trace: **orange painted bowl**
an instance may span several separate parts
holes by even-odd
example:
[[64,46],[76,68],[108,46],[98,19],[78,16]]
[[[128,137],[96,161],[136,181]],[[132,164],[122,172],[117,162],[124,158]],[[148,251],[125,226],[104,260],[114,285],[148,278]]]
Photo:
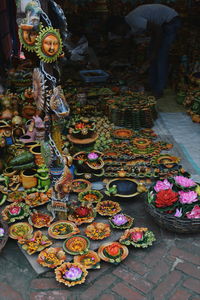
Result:
[[86,236],[93,240],[101,240],[110,236],[111,232],[110,225],[105,223],[99,222],[93,222],[93,223],[87,226],[85,230],[85,232]]
[[79,263],[85,267],[87,269],[99,269],[100,267],[100,259],[98,255],[95,251],[89,250],[88,253],[81,255],[74,256],[74,263]]
[[76,235],[76,236],[71,237],[65,240],[63,244],[63,249],[68,253],[72,255],[81,255],[87,253],[89,250],[90,245],[90,241],[84,236],[80,235]]
[[32,235],[33,229],[33,228],[29,223],[25,222],[19,222],[14,224],[9,227],[9,237],[17,240],[21,238],[25,238]]
[[56,239],[65,239],[70,237],[80,232],[79,228],[72,222],[71,221],[63,220],[59,220],[61,221],[57,221],[53,223],[52,223],[48,229],[48,235],[53,238]]
[[38,263],[44,267],[53,268],[54,268],[62,264],[66,259],[66,255],[64,251],[63,251],[61,247],[52,247],[45,249],[39,253],[37,260]]
[[117,242],[109,242],[101,245],[98,250],[98,254],[101,259],[107,262],[117,264],[124,260],[128,255],[129,252],[127,247]]

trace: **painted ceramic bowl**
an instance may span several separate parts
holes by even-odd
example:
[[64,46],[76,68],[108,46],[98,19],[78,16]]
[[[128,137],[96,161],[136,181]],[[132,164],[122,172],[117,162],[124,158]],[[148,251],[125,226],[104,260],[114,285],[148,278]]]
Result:
[[131,245],[137,248],[146,248],[152,245],[155,240],[156,240],[154,235],[153,232],[148,230],[148,228],[139,227],[135,227],[131,229],[127,229],[124,233],[120,238],[119,242],[122,244],[127,245]]
[[102,193],[96,190],[90,190],[88,191],[79,193],[78,196],[78,200],[82,202],[89,203],[98,203],[103,197]]
[[98,222],[94,222],[86,227],[85,232],[86,236],[93,240],[101,240],[108,237],[111,234],[110,225],[105,223]]
[[105,216],[112,216],[116,214],[121,211],[121,207],[120,207],[119,203],[113,201],[107,200],[103,201],[102,201],[97,204],[96,209],[96,210],[100,215]]
[[30,255],[35,254],[33,253],[39,252],[48,247],[51,245],[52,245],[52,241],[50,241],[46,235],[44,235],[41,231],[37,231],[35,232],[34,232],[33,236],[27,239],[20,239],[19,238],[18,243],[21,244],[23,249]]
[[25,191],[13,191],[12,193],[11,191],[8,195],[7,201],[12,202],[20,202],[24,201],[27,195]]
[[36,228],[49,227],[51,222],[52,222],[53,218],[51,215],[37,211],[38,210],[33,210],[33,211],[30,215],[28,220],[30,221],[28,222]]
[[71,190],[75,193],[85,192],[91,189],[92,184],[88,181],[83,179],[76,179],[72,181]]
[[77,225],[80,225],[84,223],[91,223],[94,219],[96,215],[96,213],[95,209],[91,206],[79,206],[74,208],[72,213],[68,215],[68,220],[73,222]]
[[85,282],[85,279],[88,273],[86,270],[86,268],[82,265],[78,263],[73,263],[68,262],[64,263],[55,269],[56,279],[59,282],[64,284],[69,287],[75,286],[76,285],[81,284]]
[[114,263],[116,264],[119,263],[127,257],[129,252],[127,247],[117,242],[109,242],[100,246],[98,250],[98,254],[101,259],[107,262]]
[[80,235],[76,235],[76,236],[71,237],[65,240],[63,244],[63,247],[66,252],[72,255],[78,255],[87,253],[89,250],[90,243],[88,239],[84,236]]
[[9,223],[15,222],[16,220],[20,220],[26,217],[30,214],[30,211],[29,206],[24,203],[20,202],[21,203],[15,203],[15,202],[5,207],[1,213],[2,215],[3,220],[8,222]]
[[126,229],[131,227],[134,221],[134,218],[131,217],[125,214],[120,213],[113,216],[114,217],[109,218],[109,221],[112,227],[118,229]]
[[145,149],[149,147],[151,145],[152,141],[151,139],[142,137],[138,137],[134,138],[132,142],[134,146],[135,146],[139,149]]
[[45,193],[38,192],[32,193],[28,195],[27,196],[25,199],[26,205],[27,203],[30,207],[34,207],[43,205],[50,201],[51,193],[52,195],[51,190]]
[[54,248],[55,247],[50,247],[40,252],[37,259],[37,262],[44,267],[53,268],[54,268],[62,264],[66,259],[66,255],[62,248],[58,247]]
[[29,223],[25,222],[19,222],[14,224],[9,227],[9,237],[11,237],[13,239],[17,239],[17,240],[21,238],[26,238],[32,235],[33,229],[33,228]]
[[79,263],[85,267],[87,269],[99,269],[100,267],[100,259],[97,253],[91,250],[89,250],[88,253],[82,255],[78,255],[74,257],[74,263]]
[[80,232],[80,231],[76,225],[73,222],[69,221],[62,220],[55,222],[48,228],[48,232],[49,236],[55,239],[65,239]]
[[112,134],[114,138],[121,139],[131,139],[134,134],[134,133],[131,129],[127,129],[121,128],[123,129],[117,129],[113,130]]

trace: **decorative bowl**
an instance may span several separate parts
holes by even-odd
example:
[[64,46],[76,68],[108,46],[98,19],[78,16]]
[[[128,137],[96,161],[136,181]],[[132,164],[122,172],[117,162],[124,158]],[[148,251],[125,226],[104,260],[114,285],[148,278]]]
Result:
[[74,263],[79,263],[85,267],[87,269],[99,269],[100,267],[100,259],[97,253],[91,250],[89,250],[88,253],[81,255],[74,256]]
[[131,139],[135,133],[131,129],[127,129],[124,128],[120,129],[116,129],[112,131],[112,135],[114,138],[121,139]]
[[39,252],[48,247],[51,245],[52,245],[52,241],[50,241],[46,235],[45,235],[40,231],[36,231],[31,238],[25,239],[20,239],[19,238],[18,243],[21,244],[23,249],[30,255],[34,254],[35,252]]
[[26,238],[32,235],[33,229],[33,228],[29,223],[25,222],[19,222],[14,224],[9,227],[9,237],[13,239],[17,239],[17,240],[21,238]]
[[87,190],[89,191],[79,193],[78,196],[78,200],[82,202],[89,203],[98,203],[103,197],[102,193],[97,190]]
[[108,237],[111,234],[110,225],[105,223],[98,222],[94,222],[86,227],[85,232],[86,236],[93,240],[101,240]]
[[36,228],[49,227],[51,222],[52,222],[54,218],[51,215],[37,211],[38,210],[33,210],[30,215],[28,219],[29,223],[35,227]]
[[50,198],[52,194],[52,190],[51,189],[45,193],[39,192],[30,193],[25,199],[26,204],[27,204],[31,207],[35,207],[43,205],[50,201]]
[[142,228],[144,227],[138,228],[140,227],[135,227],[131,229],[127,229],[124,233],[120,238],[119,241],[121,244],[128,245],[132,245],[136,248],[146,248],[152,245],[155,240],[156,240],[154,235],[153,232],[148,230],[148,228]]
[[76,225],[73,222],[64,220],[59,220],[61,221],[57,221],[50,225],[49,229],[48,227],[48,232],[49,236],[55,239],[65,239],[74,235],[80,232],[80,231]]
[[77,225],[80,225],[84,223],[91,223],[94,219],[96,215],[96,213],[95,209],[91,206],[80,206],[78,207],[74,207],[72,213],[68,215],[68,220],[73,222]]
[[97,204],[96,209],[96,210],[100,215],[105,216],[112,216],[116,214],[121,211],[121,207],[120,207],[119,203],[109,200],[104,200],[106,201],[102,201]]
[[88,272],[84,266],[78,263],[74,263],[66,262],[60,266],[55,269],[56,279],[58,282],[63,283],[67,286],[70,287],[74,286],[78,284],[81,284],[85,282],[85,279],[88,273]]
[[9,223],[15,222],[16,220],[20,220],[26,217],[30,214],[30,211],[29,206],[24,203],[20,202],[21,203],[15,203],[15,202],[5,207],[1,213],[2,215],[3,220],[8,222]]
[[87,191],[91,189],[92,185],[90,182],[84,179],[74,179],[72,182],[71,189],[74,193],[78,193]]
[[104,261],[116,264],[120,263],[123,260],[127,257],[129,252],[127,247],[117,242],[109,242],[104,244],[103,244],[99,247],[98,252],[99,257]]
[[126,229],[130,228],[133,224],[134,220],[134,218],[132,218],[132,217],[125,214],[119,213],[121,214],[117,214],[112,217],[109,218],[109,221],[112,227],[118,229]]
[[66,259],[66,255],[62,248],[58,247],[54,248],[55,247],[50,247],[40,252],[37,259],[37,262],[44,267],[53,268],[54,268],[62,264]]
[[12,191],[14,192],[10,192],[8,195],[7,201],[12,202],[20,202],[24,201],[27,195],[28,194],[24,191]]
[[78,255],[87,253],[89,251],[90,243],[88,239],[84,236],[80,235],[75,235],[77,236],[70,237],[64,241],[63,246],[64,250],[68,253],[72,255]]

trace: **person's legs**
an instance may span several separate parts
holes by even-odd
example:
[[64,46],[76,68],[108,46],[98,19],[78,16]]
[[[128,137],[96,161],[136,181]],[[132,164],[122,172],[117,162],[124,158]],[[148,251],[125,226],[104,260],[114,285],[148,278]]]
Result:
[[155,65],[156,65],[156,84],[154,87],[154,92],[157,97],[161,96],[165,87],[166,87],[168,77],[169,59],[169,55],[170,49],[172,44],[176,38],[177,29],[180,27],[180,21],[164,25],[163,34],[163,38],[158,54]]
[[[149,89],[151,89],[153,91],[155,90],[157,81],[157,60],[156,60],[152,62],[151,63],[149,67],[148,77]],[[154,41],[155,40],[151,39],[148,51],[149,51],[148,56],[149,56],[153,48],[153,45]]]

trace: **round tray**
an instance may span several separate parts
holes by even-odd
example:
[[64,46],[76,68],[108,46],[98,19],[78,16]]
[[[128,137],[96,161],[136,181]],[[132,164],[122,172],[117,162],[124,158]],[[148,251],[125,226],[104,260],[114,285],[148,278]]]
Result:
[[200,219],[194,219],[190,220],[188,219],[184,220],[176,217],[164,214],[159,211],[152,205],[146,202],[145,203],[145,208],[147,212],[151,215],[155,222],[156,223],[163,228],[169,231],[172,231],[178,233],[195,233],[200,232]]

